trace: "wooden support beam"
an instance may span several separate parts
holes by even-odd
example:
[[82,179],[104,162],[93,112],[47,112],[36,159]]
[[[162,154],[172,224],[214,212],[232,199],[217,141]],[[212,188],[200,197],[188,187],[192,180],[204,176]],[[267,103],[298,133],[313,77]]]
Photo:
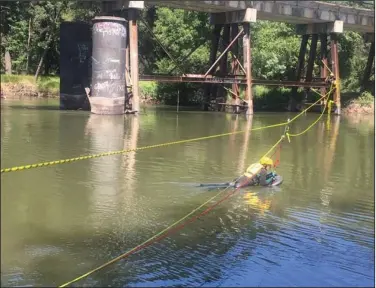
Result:
[[[219,70],[219,75],[222,76],[227,75],[228,61],[228,49],[230,40],[230,25],[224,25],[223,32],[222,41],[222,45],[223,49],[224,49],[222,58],[220,59]],[[225,94],[225,89],[222,87],[217,87],[219,88],[217,93],[219,98],[223,98]]]
[[247,73],[246,74],[246,80],[247,84],[246,87],[245,100],[248,104],[248,108],[245,114],[249,115],[253,114],[253,105],[252,84],[252,75],[251,70],[252,72],[251,61],[251,49],[250,28],[250,23],[244,23],[243,26],[244,31],[243,42],[243,55],[244,67]]
[[316,52],[318,39],[318,35],[317,34],[313,34],[311,38],[311,40],[309,56],[307,68],[305,81],[310,82],[312,81],[313,72],[315,57],[316,59]]
[[[320,34],[320,61],[321,59],[320,67],[321,65],[320,73],[320,77],[326,79],[328,76],[328,71],[326,67],[328,66],[328,62],[327,39],[327,34]],[[322,95],[325,95],[327,91],[326,88],[327,87],[322,87],[320,92],[321,92]],[[326,104],[324,100],[321,104],[324,106]]]
[[[234,99],[233,104],[239,104],[239,87],[237,83],[233,83],[232,86],[232,91],[234,94]],[[233,56],[232,58],[231,65],[232,74],[234,75],[238,75],[239,73],[239,67],[237,59]],[[231,38],[234,39],[238,33],[239,29],[238,24],[232,24],[231,27]],[[237,40],[232,47],[232,51],[233,55],[238,55],[239,51],[238,52],[239,49],[238,40]],[[235,112],[238,113],[238,106],[235,107],[237,107]]]
[[130,55],[131,74],[132,84],[132,110],[138,112],[140,107],[139,92],[139,77],[138,54],[138,27],[137,22],[139,10],[133,8],[128,10],[129,23]]
[[[317,51],[318,34],[313,34],[311,37],[311,41],[309,55],[305,80],[306,82],[310,82],[312,81],[314,65],[316,57]],[[309,87],[305,89],[304,93],[304,97],[301,104],[305,105],[303,104],[307,101],[308,95],[308,93],[310,89],[310,87]]]
[[[296,78],[293,80],[299,81],[301,78],[301,74],[304,66],[305,60],[305,55],[306,53],[309,36],[310,35],[303,35],[302,37],[297,67],[296,72]],[[291,93],[288,106],[288,110],[291,111],[295,110],[296,103],[295,99],[297,95],[297,87],[293,87],[292,89],[292,93]]]
[[[222,27],[222,25],[214,25],[212,33],[210,58],[209,61],[209,65],[213,65],[215,61],[218,49],[219,42],[220,38],[220,34]],[[204,111],[208,111],[209,109],[209,103],[213,95],[211,92],[212,92],[212,84],[207,83],[205,87],[204,98],[205,96],[204,107]]]

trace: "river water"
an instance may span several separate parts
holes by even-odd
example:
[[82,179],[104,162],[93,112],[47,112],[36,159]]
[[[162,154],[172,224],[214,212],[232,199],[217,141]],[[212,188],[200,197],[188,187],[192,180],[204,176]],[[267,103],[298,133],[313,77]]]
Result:
[[[280,188],[248,188],[239,191],[203,217],[164,239],[73,284],[77,286],[173,286],[374,286],[374,121],[325,115],[320,122],[305,134],[283,143],[277,172],[285,178]],[[60,285],[93,269],[139,244],[187,214],[220,191],[197,188],[198,183],[222,182],[236,178],[252,163],[258,160],[280,137],[283,131],[282,127],[163,147],[4,174],[1,177],[1,286],[39,286]],[[141,116],[99,116],[80,111],[59,111],[55,100],[27,102],[2,102],[1,117],[1,168],[137,147],[258,127],[281,122],[292,116],[285,113],[257,113],[247,120],[244,115],[183,111],[179,113],[167,108],[147,109]],[[315,120],[318,114],[309,113],[290,125],[291,134],[302,131]]]

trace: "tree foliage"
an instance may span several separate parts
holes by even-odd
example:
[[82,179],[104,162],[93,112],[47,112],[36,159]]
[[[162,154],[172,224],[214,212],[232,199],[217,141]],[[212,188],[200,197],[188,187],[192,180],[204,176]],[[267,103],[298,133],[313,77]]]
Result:
[[[39,65],[43,74],[59,74],[59,30],[61,21],[83,21],[90,22],[92,18],[100,12],[99,4],[94,4],[83,6],[81,1],[1,1],[1,69],[3,74],[5,68],[4,57],[6,51],[10,53],[13,73],[36,74]],[[140,73],[155,73],[179,75],[183,73],[204,73],[209,67],[211,28],[208,20],[210,16],[206,13],[173,9],[162,7],[149,7],[142,12],[142,21],[139,21],[139,33]],[[269,79],[292,79],[296,69],[301,39],[295,34],[295,26],[283,23],[264,21],[259,21],[251,25],[252,41],[252,66],[254,78]],[[365,44],[360,33],[348,31],[339,37],[339,51],[341,82],[343,90],[359,90],[369,51],[369,44]],[[160,84],[158,86],[160,98],[173,100],[177,89],[192,98],[193,94],[198,95],[202,94],[203,85],[186,84],[172,85]],[[337,4],[344,4],[352,7],[373,8],[373,1],[328,1]],[[316,64],[314,72],[319,73],[319,68]],[[240,61],[243,53],[239,53]]]
[[[41,58],[45,52],[47,58],[44,62],[44,74],[51,74],[58,73],[59,69],[59,32],[61,21],[90,20],[98,10],[96,6],[91,9],[85,9],[80,6],[78,2],[64,0],[62,1],[42,1],[37,3],[31,2],[15,1],[8,1],[2,2],[1,16],[1,52],[3,56],[6,50],[10,52],[12,61],[13,71],[16,73],[35,73]],[[4,64],[2,60],[2,71],[4,68]]]
[[254,48],[252,51],[253,67],[253,77],[264,79],[273,79],[285,77],[291,78],[295,70],[297,65],[300,43],[300,38],[296,36],[295,30],[294,26],[283,23],[264,21],[259,21],[252,26],[252,45]]

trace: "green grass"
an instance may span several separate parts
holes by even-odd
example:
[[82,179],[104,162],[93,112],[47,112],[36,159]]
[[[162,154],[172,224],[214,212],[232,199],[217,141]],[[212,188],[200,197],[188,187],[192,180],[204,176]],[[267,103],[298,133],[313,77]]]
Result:
[[[39,92],[49,94],[58,94],[60,86],[60,76],[40,76],[36,83],[33,75],[11,75],[1,74],[1,83],[10,83],[14,84],[21,83],[31,85],[35,85],[35,87]],[[155,99],[157,95],[157,83],[153,81],[144,81],[139,83],[141,95]]]
[[[288,98],[291,92],[291,89],[285,88],[272,88],[258,85],[253,87],[254,105],[256,109],[265,110],[263,109],[282,110],[288,101]],[[58,95],[59,92],[60,80],[59,76],[40,76],[36,83],[33,75],[7,75],[1,74],[1,83],[22,83],[34,86],[37,91],[44,94],[49,94]],[[158,83],[154,81],[140,81],[139,85],[141,97],[154,99],[155,101],[158,97]],[[245,92],[242,86],[240,92],[240,98],[244,100]],[[232,96],[228,93],[228,97]]]
[[59,76],[40,76],[37,81],[34,80],[34,76],[32,75],[11,75],[1,74],[1,83],[10,83],[15,84],[20,83],[24,84],[35,85],[37,90],[40,92],[44,93],[53,94],[58,94],[59,92],[60,84],[60,80]]

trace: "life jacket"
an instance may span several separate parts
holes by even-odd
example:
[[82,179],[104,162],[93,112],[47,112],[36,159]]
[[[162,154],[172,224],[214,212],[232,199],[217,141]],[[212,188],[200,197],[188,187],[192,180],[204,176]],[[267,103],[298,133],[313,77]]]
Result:
[[254,163],[249,166],[246,171],[243,175],[249,178],[253,178],[255,176],[260,172],[263,167],[264,166],[259,163]]

